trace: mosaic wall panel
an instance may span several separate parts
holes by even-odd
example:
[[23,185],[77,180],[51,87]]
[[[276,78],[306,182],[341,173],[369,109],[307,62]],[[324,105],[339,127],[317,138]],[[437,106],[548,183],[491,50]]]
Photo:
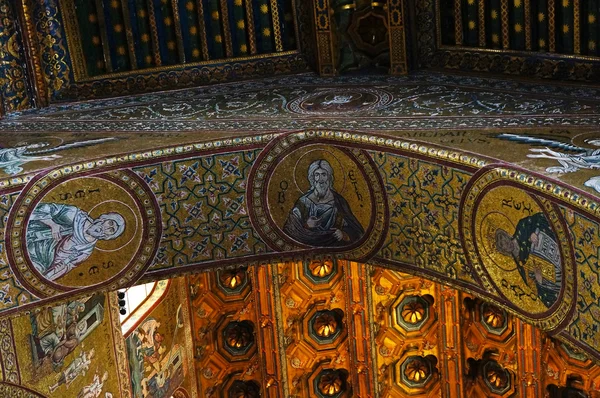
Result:
[[136,173],[148,184],[154,193],[161,209],[163,228],[163,238],[152,270],[203,262],[212,259],[228,260],[267,252],[266,246],[254,232],[248,216],[245,194],[247,187],[247,176],[258,151],[253,150],[173,162],[168,161],[158,165],[135,169]]
[[160,397],[171,397],[176,390],[181,388],[191,393],[190,398],[197,397],[195,375],[193,361],[193,349],[187,291],[185,282],[182,278],[171,280],[166,292],[162,297],[125,335],[126,359],[130,377],[132,398]]
[[29,89],[31,89],[27,74],[23,38],[16,21],[17,17],[15,4],[11,1],[5,0],[0,3],[0,18],[2,21],[2,34],[0,37],[0,60],[2,65],[0,68],[0,96],[1,102],[0,111],[0,115],[30,108],[32,105],[32,100]]
[[[387,136],[328,131],[308,131],[295,133],[248,136],[165,147],[158,140],[146,142],[140,153],[123,154],[115,138],[91,139],[58,144],[57,148],[83,154],[93,146],[110,148],[118,154],[28,174],[21,171],[28,162],[59,159],[51,152],[35,152],[53,145],[23,144],[6,150],[14,159],[3,166],[5,170],[17,169],[15,176],[3,180],[6,239],[4,245],[9,269],[4,273],[7,314],[31,306],[32,294],[47,301],[99,290],[115,290],[143,278],[149,280],[179,273],[276,261],[328,255],[338,260],[357,260],[415,273],[489,299],[509,313],[575,344],[593,356],[600,349],[592,329],[598,303],[594,288],[579,292],[597,276],[596,254],[598,204],[592,195],[539,174],[467,152]],[[591,163],[595,155],[574,144],[580,139],[588,145],[595,145],[595,139],[587,133],[568,144],[561,141],[572,133],[543,136],[489,133],[472,142],[476,148],[490,148],[494,142],[516,150],[535,165],[543,158],[546,174],[569,173],[591,191],[598,180]],[[456,139],[437,132],[412,132],[415,138]],[[363,287],[348,279],[346,290],[359,292]],[[259,267],[252,278],[269,278],[270,273]],[[365,270],[351,266],[348,271],[360,276]],[[356,355],[364,355],[365,349],[353,345]],[[364,320],[354,318],[354,326]]]
[[[15,354],[13,362],[17,372],[16,377],[8,376],[12,383],[22,385],[43,396],[83,396],[91,390],[123,397],[129,396],[129,388],[124,388],[121,378],[127,378],[127,370],[121,366],[125,364],[124,352],[117,351],[120,344],[115,338],[112,319],[117,313],[110,308],[113,304],[105,294],[97,294],[54,304],[50,307],[43,307],[14,319],[5,321],[14,343],[12,349]],[[3,345],[2,357],[6,359],[9,345]],[[7,375],[13,374],[4,362],[2,367]]]
[[418,159],[379,152],[371,154],[375,159],[384,178],[390,207],[390,227],[389,236],[379,254],[384,258],[443,274],[450,278],[473,283],[473,277],[463,250],[460,237],[458,208],[467,183],[471,177],[470,173]]

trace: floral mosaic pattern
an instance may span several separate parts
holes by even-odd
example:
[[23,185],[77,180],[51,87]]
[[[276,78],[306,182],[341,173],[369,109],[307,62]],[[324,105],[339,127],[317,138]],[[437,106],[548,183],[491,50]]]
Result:
[[136,173],[145,180],[155,194],[161,208],[163,224],[163,236],[156,259],[150,270],[187,265],[208,261],[222,260],[262,253],[266,252],[266,246],[253,232],[247,212],[245,200],[246,180],[250,168],[256,156],[256,151],[248,151],[223,154],[173,162],[169,161],[156,165],[134,169]]
[[373,155],[384,177],[390,208],[390,227],[387,240],[380,254],[385,259],[412,265],[430,271],[443,274],[450,278],[470,282],[474,281],[463,251],[458,230],[458,209],[462,193],[470,177],[470,173],[420,160],[392,154],[376,153]]
[[[41,118],[57,131],[182,131],[224,129],[266,130],[328,127],[387,130],[413,128],[499,127],[506,126],[597,125],[600,121],[600,90],[589,86],[584,88],[550,84],[542,85],[497,79],[447,75],[436,73],[416,73],[406,77],[378,76],[350,76],[335,78],[323,78],[307,75],[195,88],[184,91],[137,96],[110,100],[87,102],[70,105],[57,105],[40,110],[15,114],[0,123],[2,129],[20,131],[41,131]],[[340,106],[314,119],[314,113],[294,113],[288,106],[305,98],[319,99],[322,92],[333,94],[338,90],[340,95],[337,101],[344,101],[344,89],[354,87],[359,91],[366,86],[374,86],[390,95],[384,106],[365,106],[358,100],[355,108]],[[351,120],[339,120],[349,112],[354,116]],[[336,96],[322,100],[330,103]]]

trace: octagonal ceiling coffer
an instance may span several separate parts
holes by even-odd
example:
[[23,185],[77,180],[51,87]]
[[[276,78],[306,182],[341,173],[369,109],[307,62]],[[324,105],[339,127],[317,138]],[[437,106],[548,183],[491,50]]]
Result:
[[344,314],[342,310],[338,309],[326,310],[318,311],[310,318],[309,325],[310,329],[309,332],[311,337],[317,342],[321,344],[328,344],[334,341],[341,333],[343,329],[343,320]]
[[498,335],[502,333],[507,329],[508,325],[508,317],[506,312],[502,309],[485,302],[481,304],[481,322],[489,332]]
[[314,392],[317,397],[322,398],[337,398],[342,396],[347,390],[347,383],[348,371],[341,369],[323,369],[320,373],[314,380]]
[[246,268],[237,268],[239,269],[225,270],[221,270],[217,271],[217,282],[222,291],[228,294],[236,294],[242,291],[242,290],[248,283],[247,271]]
[[261,396],[260,386],[254,381],[247,381],[235,380],[229,389],[227,396],[229,398],[257,398]]
[[337,274],[337,270],[338,266],[336,260],[328,256],[320,258],[314,258],[310,260],[304,260],[304,273],[308,279],[312,282],[316,284],[320,284],[327,283]]
[[429,317],[430,311],[430,302],[421,296],[406,296],[396,308],[397,321],[406,331],[415,331],[419,330]]
[[242,322],[232,321],[223,330],[223,337],[225,344],[222,346],[232,355],[244,355],[252,347],[255,341],[254,334],[254,325],[248,321],[240,321]]
[[409,356],[402,364],[400,370],[400,376],[403,383],[409,387],[424,387],[429,381],[433,374],[433,368],[432,361],[421,356]]

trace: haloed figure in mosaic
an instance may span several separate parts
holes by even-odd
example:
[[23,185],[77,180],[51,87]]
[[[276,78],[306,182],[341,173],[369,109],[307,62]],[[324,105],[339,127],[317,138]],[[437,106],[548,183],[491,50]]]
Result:
[[535,293],[545,306],[549,308],[557,301],[561,287],[562,271],[560,250],[555,235],[543,213],[537,213],[519,220],[513,235],[498,227],[495,234],[496,248],[501,254],[512,257],[516,263],[518,271],[525,282]]
[[344,246],[357,241],[365,234],[362,226],[354,215],[347,201],[333,189],[334,176],[332,167],[327,160],[321,159],[311,162],[308,171],[308,179],[310,183],[310,190],[298,199],[289,214],[284,226],[284,231],[295,240],[308,245],[326,247]]
[[49,389],[50,393],[54,393],[54,392],[59,386],[64,384],[68,388],[75,379],[80,376],[84,376],[89,369],[92,360],[95,354],[94,348],[87,352],[81,351],[80,355],[74,359],[67,367],[67,368],[60,373],[58,380],[55,384],[50,386]]
[[[97,372],[94,376],[92,383],[82,388],[82,390],[78,393],[77,398],[98,398],[102,392],[103,387],[108,379],[108,372],[105,371],[101,380]],[[107,392],[105,398],[113,395]]]
[[39,203],[31,214],[27,228],[26,241],[28,254],[35,268],[46,278],[50,280],[56,280],[71,271],[90,256],[99,240],[113,240],[122,235],[125,229],[125,220],[119,213],[108,213],[100,215],[97,219],[93,219],[85,212],[74,206],[52,203]]

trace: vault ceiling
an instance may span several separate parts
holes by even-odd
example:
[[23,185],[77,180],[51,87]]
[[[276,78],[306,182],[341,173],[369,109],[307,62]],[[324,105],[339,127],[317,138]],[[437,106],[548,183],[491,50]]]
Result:
[[[0,395],[92,398],[207,397],[460,397],[597,397],[600,383],[598,326],[600,318],[598,131],[600,92],[597,87],[448,73],[431,68],[589,81],[598,76],[596,1],[449,1],[244,0],[128,1],[0,0],[0,106],[0,214]],[[157,279],[161,282],[122,333],[116,290]],[[183,91],[136,95],[166,89],[191,88]]]

